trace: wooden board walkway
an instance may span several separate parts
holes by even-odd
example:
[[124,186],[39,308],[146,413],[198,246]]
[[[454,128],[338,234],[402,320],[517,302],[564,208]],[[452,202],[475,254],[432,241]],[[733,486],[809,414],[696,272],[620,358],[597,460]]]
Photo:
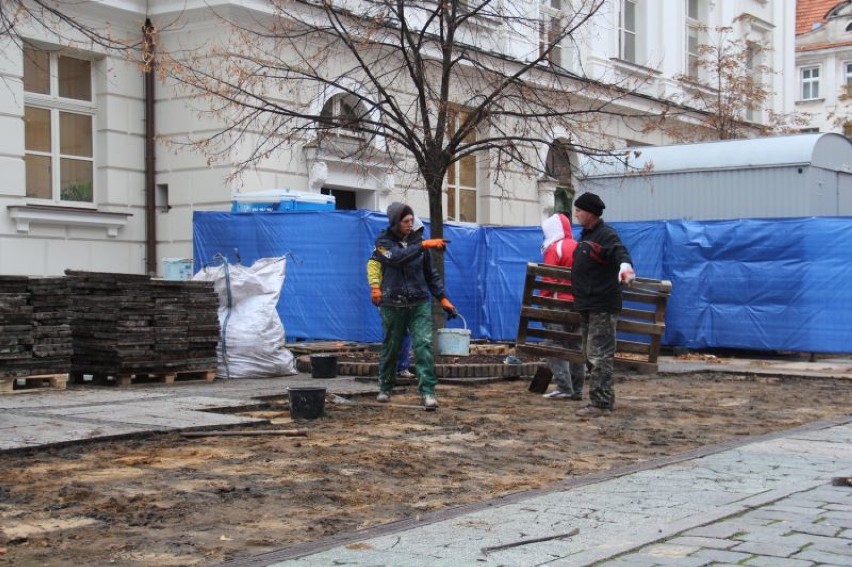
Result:
[[39,375],[19,377],[0,377],[0,394],[7,394],[29,392],[43,390],[65,390],[68,379],[68,374],[47,374],[45,375]]

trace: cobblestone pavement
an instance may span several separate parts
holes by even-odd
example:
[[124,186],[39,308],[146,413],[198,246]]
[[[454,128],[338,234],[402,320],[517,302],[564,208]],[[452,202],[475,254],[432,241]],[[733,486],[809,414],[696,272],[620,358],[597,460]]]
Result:
[[286,549],[232,564],[238,565],[454,566],[464,565],[561,566],[686,566],[717,565],[784,566],[852,565],[852,486],[833,486],[833,479],[852,476],[852,418],[831,424],[820,424],[748,441],[739,446],[725,449],[711,448],[684,457],[653,462],[637,470],[619,472],[608,478],[582,479],[565,489],[497,501],[358,534]]

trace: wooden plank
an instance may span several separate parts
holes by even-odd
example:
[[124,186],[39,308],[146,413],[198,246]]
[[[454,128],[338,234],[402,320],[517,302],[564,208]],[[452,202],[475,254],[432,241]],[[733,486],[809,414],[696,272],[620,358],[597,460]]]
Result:
[[616,351],[634,354],[638,354],[647,356],[650,354],[652,346],[648,343],[642,343],[633,341],[617,340]]
[[620,318],[631,320],[651,321],[656,323],[657,319],[657,312],[654,310],[642,310],[624,307],[620,315]]
[[528,321],[549,322],[564,324],[572,324],[576,325],[580,323],[580,315],[576,312],[564,310],[527,307],[522,307],[520,316]]
[[547,358],[552,357],[565,359],[577,363],[585,363],[585,356],[578,350],[571,350],[553,345],[532,344],[528,343],[521,345],[517,345],[516,350],[520,353]]
[[[535,281],[535,289],[539,290],[539,292],[544,291],[564,293],[572,293],[574,287],[570,284],[568,284],[557,282]],[[535,295],[541,295],[540,293]]]
[[[38,390],[65,390],[68,379],[68,374],[46,374],[44,375],[37,375],[17,377],[0,377],[0,393],[7,394],[37,391]],[[19,386],[18,380],[23,382],[23,386]]]
[[572,342],[579,344],[581,340],[581,335],[577,332],[571,332],[549,329],[530,328],[527,332],[528,336],[533,337],[553,340],[561,342]]
[[643,334],[651,336],[660,336],[664,334],[665,330],[665,324],[648,323],[619,319],[617,323],[617,331],[620,332],[638,334]]
[[308,437],[308,431],[300,429],[293,429],[289,430],[220,430],[190,431],[182,432],[181,436],[187,438],[219,436],[277,436],[300,437]]

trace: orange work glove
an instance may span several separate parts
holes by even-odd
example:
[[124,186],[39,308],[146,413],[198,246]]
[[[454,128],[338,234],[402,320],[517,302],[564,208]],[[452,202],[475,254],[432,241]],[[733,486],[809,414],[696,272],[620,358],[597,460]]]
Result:
[[382,295],[381,289],[377,286],[373,286],[371,289],[371,301],[374,305],[379,306],[381,301]]
[[424,249],[435,248],[439,250],[444,250],[446,245],[446,244],[444,239],[427,239],[422,241],[422,246]]
[[448,319],[452,319],[458,315],[457,311],[453,304],[448,300],[450,299],[446,298],[441,299],[440,302],[442,309],[447,313]]

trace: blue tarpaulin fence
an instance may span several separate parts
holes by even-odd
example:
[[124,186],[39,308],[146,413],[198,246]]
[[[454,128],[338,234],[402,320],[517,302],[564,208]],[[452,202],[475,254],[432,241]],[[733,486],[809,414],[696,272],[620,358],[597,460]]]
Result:
[[[673,292],[668,304],[664,345],[692,348],[732,348],[818,352],[852,352],[852,270],[852,217],[820,217],[814,218],[754,219],[714,221],[653,221],[613,223],[631,252],[638,276],[672,280]],[[376,308],[370,303],[365,268],[376,235],[387,226],[386,215],[365,211],[242,213],[196,212],[194,216],[194,265],[196,271],[220,253],[236,263],[236,249],[243,264],[249,265],[259,258],[288,255],[287,275],[278,311],[290,340],[337,340],[372,342],[381,340],[381,323]],[[452,240],[445,255],[447,294],[466,319],[473,337],[510,342],[516,335],[527,261],[540,262],[541,228],[445,225],[445,237]]]

